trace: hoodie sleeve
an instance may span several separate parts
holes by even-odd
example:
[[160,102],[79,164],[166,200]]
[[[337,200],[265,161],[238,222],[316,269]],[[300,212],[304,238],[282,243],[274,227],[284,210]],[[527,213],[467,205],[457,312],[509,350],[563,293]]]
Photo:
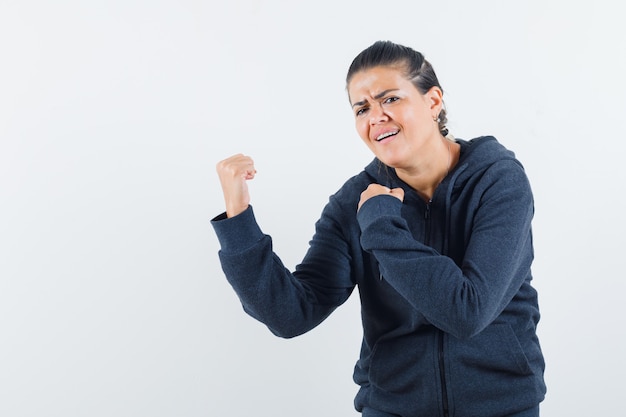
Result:
[[460,267],[450,258],[440,254],[432,248],[414,239],[405,220],[400,214],[402,204],[397,198],[390,196],[378,196],[367,201],[360,209],[357,218],[362,232],[361,243],[364,249],[375,256],[385,279],[434,325],[456,337],[467,338],[477,334],[495,320],[510,302],[523,284],[530,276],[530,267],[533,256],[531,232],[531,221],[534,210],[531,189],[522,167],[515,160],[506,160],[495,163],[483,173],[480,184],[474,191],[479,202],[476,209],[466,215],[471,216],[471,229],[463,260]]
[[287,269],[273,251],[271,237],[263,233],[257,223],[251,205],[247,210],[237,216],[228,219],[223,213],[211,221],[221,246],[219,256],[224,273],[241,301],[244,310],[250,315],[264,324],[277,336],[288,338],[302,334],[318,325],[338,306],[345,302],[355,286],[350,278],[350,268],[345,241],[337,235],[338,231],[329,219],[322,217],[316,225],[316,232],[306,257],[293,273]]

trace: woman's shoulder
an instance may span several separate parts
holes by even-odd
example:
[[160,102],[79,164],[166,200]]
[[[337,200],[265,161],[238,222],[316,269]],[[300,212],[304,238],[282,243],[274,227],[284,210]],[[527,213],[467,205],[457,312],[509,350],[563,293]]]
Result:
[[361,192],[365,190],[370,183],[375,182],[381,182],[376,176],[375,173],[377,170],[379,165],[383,165],[376,159],[374,159],[359,172],[348,178],[333,195],[336,196],[342,196],[356,194],[360,195]]
[[347,200],[351,200],[355,196],[359,196],[367,187],[371,182],[368,174],[364,170],[348,178],[330,197],[330,199],[341,200],[339,201]]
[[461,147],[461,153],[459,165],[465,165],[471,171],[487,169],[487,167],[500,162],[512,163],[521,166],[521,164],[512,150],[508,148],[493,136],[481,136],[469,140],[459,139],[454,139]]
[[346,213],[355,214],[360,198],[361,193],[367,188],[369,184],[376,181],[368,172],[368,167],[374,163],[373,161],[361,171],[346,179],[340,187],[329,196],[324,212],[326,215],[331,214],[335,216],[339,215],[342,216]]

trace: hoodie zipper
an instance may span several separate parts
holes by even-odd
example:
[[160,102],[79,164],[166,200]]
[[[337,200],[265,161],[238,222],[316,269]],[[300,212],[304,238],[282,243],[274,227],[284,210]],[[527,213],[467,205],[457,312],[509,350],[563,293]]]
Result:
[[432,199],[427,202],[424,215],[426,228],[425,231],[425,239],[426,244],[429,244],[430,242],[431,222],[430,221],[430,212],[432,201]]
[[[446,380],[445,375],[444,341],[444,332],[438,329],[438,338],[437,342],[438,350],[438,355],[439,373],[442,392],[442,397],[443,417],[449,417],[449,412]],[[425,241],[428,245],[430,243],[431,223],[431,209],[432,199],[430,199],[426,205],[425,212],[425,222],[426,224]]]

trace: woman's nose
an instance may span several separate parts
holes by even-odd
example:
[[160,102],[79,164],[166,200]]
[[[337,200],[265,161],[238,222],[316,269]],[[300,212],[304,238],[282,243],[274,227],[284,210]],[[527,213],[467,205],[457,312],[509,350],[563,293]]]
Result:
[[370,124],[373,125],[383,122],[387,121],[388,117],[380,104],[376,105],[371,106],[369,115],[370,117]]

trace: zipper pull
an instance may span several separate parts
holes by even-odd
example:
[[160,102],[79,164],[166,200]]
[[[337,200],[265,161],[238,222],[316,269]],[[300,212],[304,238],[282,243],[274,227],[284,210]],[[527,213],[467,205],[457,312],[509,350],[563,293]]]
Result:
[[430,209],[432,201],[432,200],[433,199],[429,200],[426,206],[425,214],[424,215],[425,219],[429,219],[430,215]]

